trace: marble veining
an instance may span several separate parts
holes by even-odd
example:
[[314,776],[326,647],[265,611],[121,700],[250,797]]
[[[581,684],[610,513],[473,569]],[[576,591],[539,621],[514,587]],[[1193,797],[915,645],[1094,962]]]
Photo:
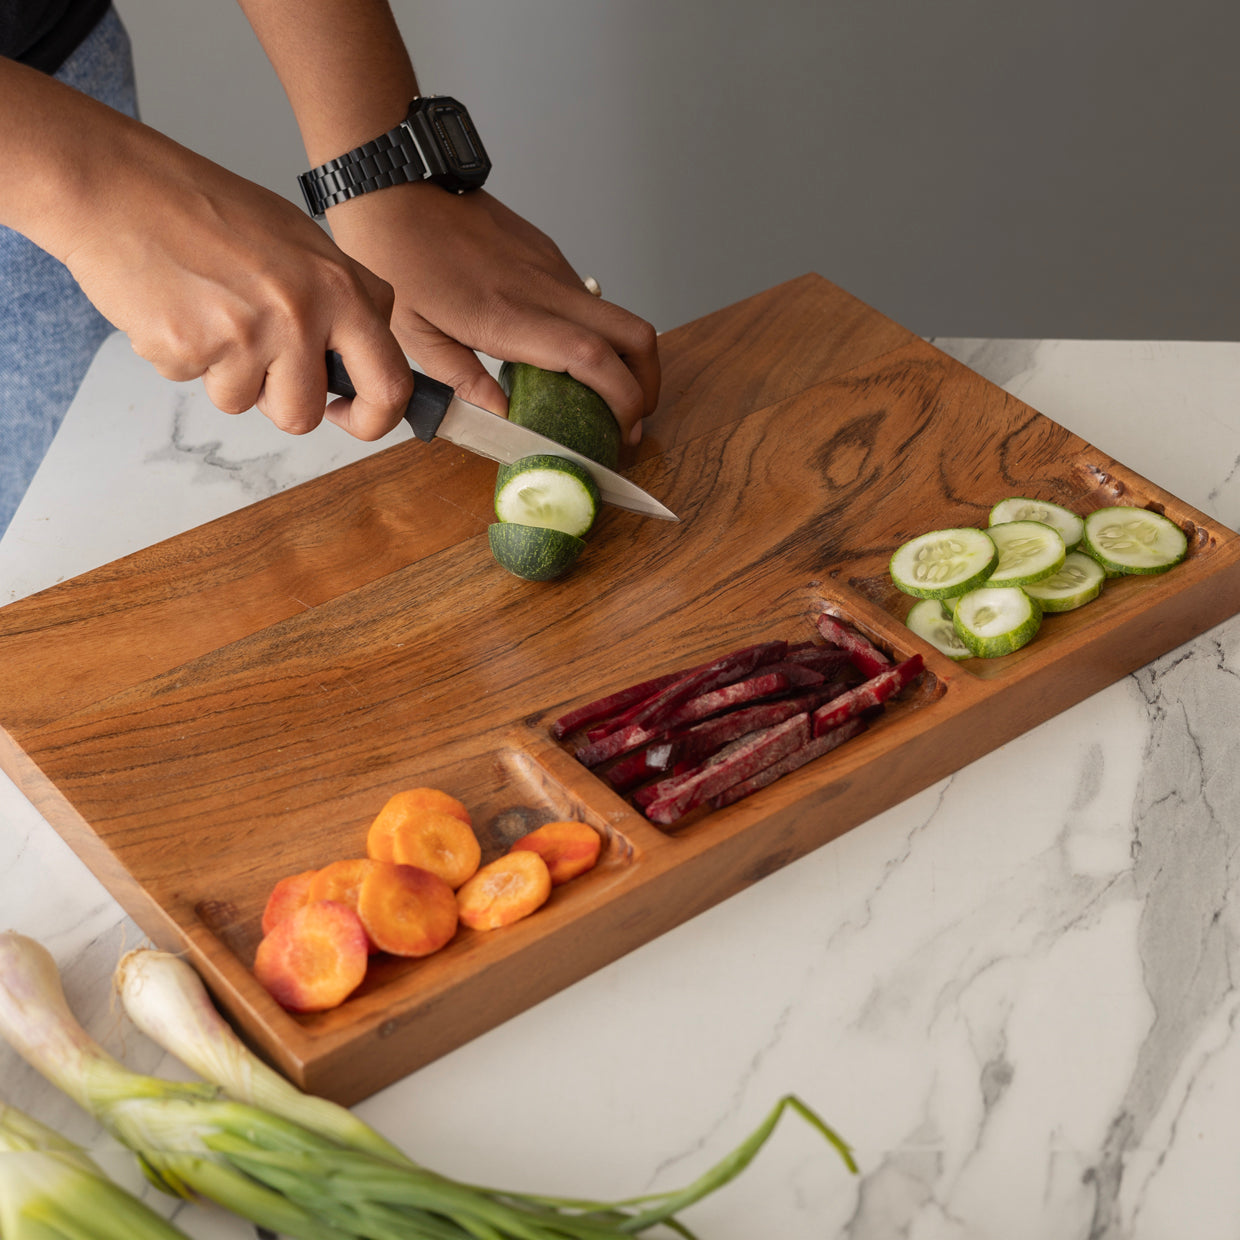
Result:
[[[1240,851],[1240,619],[1232,619],[358,1106],[358,1113],[438,1170],[483,1182],[614,1197],[684,1184],[747,1134],[783,1092],[798,1092],[853,1143],[861,1174],[849,1178],[817,1137],[791,1116],[743,1178],[685,1216],[704,1240],[1146,1240],[1234,1238],[1240,1213],[1240,993],[1233,982],[1240,956],[1237,856]],[[46,464],[0,547],[0,602],[19,597],[376,450],[328,429],[292,441],[255,417],[224,419],[194,387],[162,382],[116,338],[102,352]],[[1233,528],[1240,524],[1240,344],[971,340],[934,343],[1126,464]],[[7,925],[44,940],[59,960],[71,1002],[88,1028],[131,1067],[177,1077],[185,1071],[125,1023],[109,990],[114,964],[142,935],[32,806],[0,775],[0,904]],[[163,1199],[91,1120],[0,1045],[0,1095],[89,1146],[109,1171],[201,1240],[237,1240],[255,1231],[218,1210]]]

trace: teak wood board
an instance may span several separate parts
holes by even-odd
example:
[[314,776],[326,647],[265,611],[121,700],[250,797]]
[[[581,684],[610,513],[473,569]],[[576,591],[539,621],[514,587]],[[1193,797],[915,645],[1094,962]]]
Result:
[[[301,1086],[348,1103],[368,1095],[914,793],[1240,610],[1240,538],[816,275],[805,276],[663,336],[664,397],[629,473],[682,516],[677,526],[607,509],[574,573],[558,583],[524,583],[496,567],[485,544],[494,468],[446,445],[406,443],[0,610],[0,755],[5,769],[157,944],[186,952],[249,1040]],[[861,737],[732,807],[695,814],[676,830],[653,827],[550,735],[552,719],[598,695],[761,639],[807,637],[820,609],[840,613],[898,658],[919,650],[927,662],[922,681]],[[392,792],[422,784],[446,788],[470,805],[487,858],[541,820],[579,816],[605,836],[602,862],[522,923],[489,934],[462,930],[446,949],[418,962],[378,958],[362,988],[338,1010],[301,1018],[282,1011],[250,975],[263,904],[277,878],[364,851],[365,828]],[[1003,659],[952,664],[902,626],[910,601],[892,589],[885,568],[894,546],[925,529],[984,523],[991,503],[1011,494],[1038,495],[1080,510],[1118,503],[1156,506],[1189,532],[1190,557],[1167,575],[1116,580],[1086,609],[1048,618],[1033,644]]]

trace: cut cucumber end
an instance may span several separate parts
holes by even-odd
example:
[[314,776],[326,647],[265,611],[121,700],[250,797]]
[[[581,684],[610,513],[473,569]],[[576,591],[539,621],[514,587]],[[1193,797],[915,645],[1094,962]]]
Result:
[[1064,564],[1057,573],[1039,582],[1023,587],[1028,594],[1040,603],[1044,612],[1058,613],[1073,610],[1093,600],[1102,590],[1107,577],[1106,570],[1093,558],[1081,551],[1072,551],[1066,556]]
[[510,573],[530,581],[547,581],[563,576],[572,568],[586,544],[582,538],[553,528],[501,522],[488,526],[488,541],[494,559]]
[[1164,572],[1182,561],[1187,555],[1188,541],[1184,531],[1167,517],[1147,509],[1125,506],[1116,506],[1095,510],[1085,518],[1081,549],[1097,561],[1110,575],[1155,574]]
[[968,593],[960,599],[953,618],[954,627],[962,642],[978,658],[992,658],[1011,653],[1021,648],[1035,637],[1041,625],[1042,609],[1038,601],[1018,587],[996,587],[984,586]]
[[904,593],[921,598],[940,599],[964,593],[987,579],[996,563],[998,554],[994,543],[987,532],[973,527],[963,527],[933,531],[919,536],[899,546],[889,561],[889,572],[893,584]]
[[1054,527],[1038,521],[1023,520],[1000,523],[989,527],[988,532],[998,551],[998,560],[986,584],[995,587],[1022,586],[1035,583],[1048,577],[1059,571],[1066,557],[1066,549],[1063,537]]
[[547,454],[536,454],[500,467],[497,477],[494,504],[495,514],[501,522],[556,529],[583,538],[594,523],[600,501],[599,489],[588,470],[575,461]]
[[955,629],[951,613],[943,601],[935,599],[922,599],[912,605],[906,618],[906,624],[909,629],[949,658],[956,660],[971,657],[972,652],[963,642]]
[[1068,551],[1076,547],[1083,535],[1083,519],[1074,512],[1053,502],[1024,497],[1009,497],[994,505],[989,513],[989,525],[995,525],[1015,521],[1036,521],[1050,526],[1059,532]]

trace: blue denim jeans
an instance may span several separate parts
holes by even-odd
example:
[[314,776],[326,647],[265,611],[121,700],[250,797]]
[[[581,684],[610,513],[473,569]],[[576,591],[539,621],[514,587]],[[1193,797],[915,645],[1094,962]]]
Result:
[[[49,446],[95,353],[113,328],[85,297],[65,266],[17,233],[0,226],[0,536],[4,532]],[[137,115],[132,62],[128,36],[115,11],[111,9],[56,74],[60,80],[131,115]]]

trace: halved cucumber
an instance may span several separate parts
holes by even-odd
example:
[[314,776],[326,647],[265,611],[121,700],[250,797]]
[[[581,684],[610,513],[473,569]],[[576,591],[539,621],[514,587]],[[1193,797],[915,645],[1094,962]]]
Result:
[[1188,542],[1183,530],[1165,516],[1147,509],[1125,506],[1115,506],[1096,510],[1085,517],[1082,549],[1098,561],[1109,574],[1154,574],[1163,572],[1182,561],[1187,554]]
[[509,398],[509,420],[536,431],[610,469],[618,468],[621,432],[614,415],[601,396],[568,374],[543,370],[533,365],[505,361],[499,370],[498,381]]
[[916,597],[937,599],[963,593],[986,579],[996,563],[998,554],[994,543],[986,531],[969,527],[933,531],[919,536],[899,546],[889,561],[889,572],[894,585],[903,592]]
[[1064,562],[1066,550],[1063,538],[1053,527],[1037,521],[1027,520],[1003,523],[991,526],[987,531],[998,551],[998,560],[986,583],[992,586],[1021,586],[1034,583],[1057,572]]
[[989,525],[994,525],[1015,521],[1037,521],[1051,526],[1059,532],[1064,541],[1066,550],[1071,551],[1080,542],[1083,532],[1083,519],[1067,508],[1051,502],[1024,497],[1009,497],[994,505],[989,513]]
[[594,522],[600,500],[599,489],[590,473],[577,462],[553,455],[539,454],[526,457],[498,469],[493,509],[501,522],[552,528],[583,538]]
[[1042,611],[1040,604],[1019,587],[997,587],[983,586],[960,597],[953,619],[956,631],[964,645],[976,656],[986,658],[1008,654],[1027,644],[1037,633],[1041,623]]
[[954,626],[951,613],[947,608],[944,601],[936,599],[922,599],[912,605],[906,618],[907,627],[948,657],[956,660],[970,657],[972,652],[962,641]]
[[1039,582],[1022,587],[1040,603],[1044,612],[1063,612],[1075,609],[1093,600],[1101,591],[1106,579],[1106,572],[1096,560],[1082,552],[1072,551],[1066,556],[1064,564],[1057,573]]
[[497,562],[511,573],[531,581],[546,581],[562,576],[570,570],[586,545],[583,539],[557,529],[511,523],[496,523],[488,526],[488,538],[491,551]]

